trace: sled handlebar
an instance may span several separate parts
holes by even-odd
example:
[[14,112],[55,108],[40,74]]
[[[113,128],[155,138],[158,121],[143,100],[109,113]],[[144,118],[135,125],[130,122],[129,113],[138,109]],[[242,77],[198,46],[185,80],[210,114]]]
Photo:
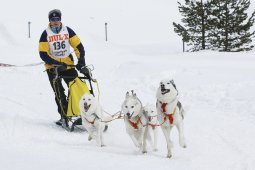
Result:
[[[88,68],[91,72],[92,71],[94,70],[94,66],[92,65],[88,65],[84,67]],[[67,65],[67,67],[76,68],[76,65]]]
[[[88,79],[94,82],[98,81],[97,80],[93,78],[92,74],[91,70],[92,71],[94,70],[94,66],[92,65],[87,65],[89,66],[85,66],[89,72],[86,76],[83,72],[82,75],[83,73],[84,77],[78,77],[84,79]],[[61,65],[53,65],[55,66],[54,71],[57,79],[58,76],[59,78],[59,68],[63,66]],[[67,67],[76,68],[76,65],[67,65]],[[60,77],[67,78],[74,78],[76,77],[68,76],[62,76]]]

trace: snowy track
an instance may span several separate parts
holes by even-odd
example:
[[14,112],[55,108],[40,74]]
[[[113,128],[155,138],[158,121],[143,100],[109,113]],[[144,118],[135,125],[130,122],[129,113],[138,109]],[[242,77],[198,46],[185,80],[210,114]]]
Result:
[[[173,156],[170,160],[166,158],[166,144],[160,129],[158,152],[153,152],[149,147],[149,152],[143,156],[134,146],[125,131],[123,120],[117,120],[110,123],[109,130],[105,133],[106,147],[100,148],[96,147],[95,142],[88,142],[86,132],[69,133],[58,127],[53,123],[57,118],[56,108],[46,74],[41,66],[21,68],[0,68],[1,76],[0,81],[2,82],[0,96],[1,113],[0,128],[2,152],[11,155],[8,159],[2,159],[3,166],[13,169],[18,166],[10,163],[11,159],[23,166],[23,162],[34,160],[24,167],[32,170],[38,164],[45,168],[54,167],[64,167],[65,161],[75,162],[72,166],[68,164],[66,168],[82,169],[81,165],[85,163],[94,162],[94,164],[86,165],[87,168],[108,169],[123,168],[123,164],[130,165],[125,169],[134,169],[138,167],[150,169],[158,168],[165,169],[172,167],[179,169],[253,169],[255,159],[251,157],[255,152],[255,145],[253,131],[255,127],[255,119],[254,108],[255,96],[252,92],[255,87],[255,80],[249,79],[250,69],[239,68],[233,64],[227,68],[228,72],[216,72],[212,67],[218,65],[217,61],[209,62],[209,67],[196,65],[191,68],[185,66],[194,64],[190,59],[192,56],[182,56],[181,60],[173,55],[171,59],[176,62],[167,70],[167,64],[161,63],[161,67],[156,68],[157,60],[151,62],[157,71],[147,74],[150,63],[143,63],[138,60],[134,62],[125,62],[117,67],[113,66],[117,71],[110,70],[106,72],[113,72],[112,77],[103,78],[105,70],[96,67],[101,89],[101,102],[104,108],[111,112],[118,111],[125,94],[125,90],[135,89],[140,97],[144,104],[155,102],[155,91],[161,78],[167,77],[168,73],[173,76],[181,95],[182,102],[189,108],[185,120],[185,134],[188,145],[187,150],[179,147],[176,128],[173,132],[172,136],[174,143]],[[218,53],[209,53],[208,62]],[[126,74],[127,67],[132,67],[132,73]],[[110,90],[111,86],[115,87],[115,94]],[[103,161],[102,165],[97,165],[97,161]],[[144,68],[140,72],[136,73],[140,68]],[[45,163],[40,163],[42,158]],[[225,60],[230,57],[226,55]],[[240,76],[241,71],[244,76]]]

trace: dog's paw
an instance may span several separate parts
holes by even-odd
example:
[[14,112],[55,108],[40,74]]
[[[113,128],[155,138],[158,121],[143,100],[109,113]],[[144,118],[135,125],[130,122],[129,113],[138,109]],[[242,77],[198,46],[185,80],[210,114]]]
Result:
[[185,144],[180,147],[187,148],[187,145]]
[[172,156],[172,154],[168,154],[167,157],[168,158],[170,159]]
[[93,138],[89,135],[88,137],[88,141],[91,141],[92,139]]
[[183,148],[187,148],[187,146],[185,142],[180,142],[180,146]]

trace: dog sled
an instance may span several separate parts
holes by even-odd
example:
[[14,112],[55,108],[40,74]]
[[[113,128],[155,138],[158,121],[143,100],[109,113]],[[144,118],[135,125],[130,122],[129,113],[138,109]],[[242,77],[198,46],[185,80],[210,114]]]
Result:
[[[82,131],[87,131],[83,128],[82,124],[82,121],[80,111],[80,107],[79,105],[81,97],[86,93],[89,93],[95,96],[92,83],[96,83],[98,87],[97,80],[92,77],[93,66],[89,67],[87,67],[88,72],[86,74],[84,70],[81,70],[82,77],[80,75],[77,77],[63,76],[58,73],[58,68],[62,66],[56,66],[55,69],[55,77],[53,83],[55,90],[58,90],[56,84],[57,81],[62,78],[68,78],[73,79],[73,80],[69,82],[67,99],[68,103],[66,112],[60,100],[60,96],[56,96],[59,101],[63,115],[61,116],[63,117],[65,121],[62,126],[62,127],[71,132],[75,130]],[[75,65],[67,65],[70,67],[75,68]],[[108,127],[107,125],[104,130],[105,132],[108,128]],[[58,94],[57,92],[56,95]]]

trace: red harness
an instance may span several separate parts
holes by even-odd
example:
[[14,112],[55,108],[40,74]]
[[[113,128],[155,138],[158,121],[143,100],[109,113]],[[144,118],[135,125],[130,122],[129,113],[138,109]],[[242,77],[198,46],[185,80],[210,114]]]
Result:
[[172,124],[173,124],[173,119],[174,121],[173,116],[176,111],[176,107],[175,107],[173,112],[169,114],[166,113],[166,105],[169,103],[163,103],[159,102],[161,103],[161,108],[163,113],[165,114],[164,121],[166,121],[167,117],[169,119],[169,123]]
[[128,119],[128,121],[130,124],[134,129],[138,129],[138,125],[140,122],[141,117],[140,116],[136,122],[132,122],[132,121]]
[[155,124],[148,123],[148,125],[152,127],[152,129],[155,129],[156,125],[157,126],[159,125]]
[[95,119],[92,121],[90,121],[85,118],[85,120],[89,123],[93,125],[96,119],[96,116]]

